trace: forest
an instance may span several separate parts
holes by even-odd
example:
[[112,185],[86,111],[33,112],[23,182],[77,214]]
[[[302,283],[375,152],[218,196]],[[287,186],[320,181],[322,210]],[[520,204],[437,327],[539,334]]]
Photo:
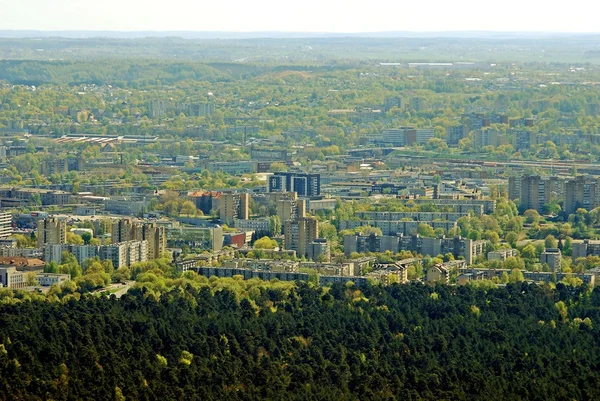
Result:
[[427,286],[421,284],[355,287],[352,283],[323,288],[305,284],[246,282],[233,278],[225,285],[211,278],[211,285],[185,285],[159,295],[145,288],[135,288],[121,298],[87,296],[60,301],[13,299],[0,305],[0,399],[59,400],[172,400],[336,399],[363,400],[423,399],[548,400],[596,399],[600,394],[600,379],[597,373],[600,362],[600,290],[558,284],[556,288],[518,283],[499,288]]

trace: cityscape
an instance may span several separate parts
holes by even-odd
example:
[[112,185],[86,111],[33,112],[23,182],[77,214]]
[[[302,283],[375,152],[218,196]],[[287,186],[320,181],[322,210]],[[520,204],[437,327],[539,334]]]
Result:
[[41,399],[333,399],[346,400],[436,399],[597,399],[600,340],[600,58],[598,34],[523,33],[513,36],[496,32],[385,34],[202,33],[69,31],[61,32],[0,31],[0,381],[0,400]]

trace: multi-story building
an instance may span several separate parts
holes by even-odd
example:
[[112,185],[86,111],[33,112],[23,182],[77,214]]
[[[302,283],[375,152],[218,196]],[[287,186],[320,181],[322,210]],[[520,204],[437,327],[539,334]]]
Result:
[[308,244],[307,249],[307,258],[311,260],[315,261],[319,260],[325,262],[329,262],[331,257],[329,244],[327,240],[323,238],[317,238]]
[[244,220],[240,219],[234,219],[234,227],[242,231],[252,231],[258,233],[258,237],[270,234],[279,234],[277,233],[272,233],[270,227],[269,218],[263,218],[259,219],[248,219]]
[[224,223],[232,225],[235,219],[248,220],[249,218],[249,214],[250,194],[246,193],[222,193],[220,200],[220,208],[219,206],[220,220]]
[[116,196],[104,201],[105,210],[114,214],[136,216],[142,214],[148,205],[148,201],[144,198],[138,197],[134,198],[127,196]]
[[587,240],[573,240],[572,245],[572,259],[574,263],[577,259],[582,257],[584,258],[591,255],[596,256],[600,256],[600,240]]
[[0,239],[7,238],[12,234],[12,214],[10,213],[0,213]]
[[545,206],[554,201],[562,204],[563,211],[568,214],[572,214],[579,208],[583,208],[587,210],[591,210],[600,205],[600,183],[598,178],[585,176],[569,177],[555,177],[557,176],[545,177],[526,175],[519,177],[509,177],[508,195],[511,200],[519,200],[519,208],[521,211],[529,209],[533,209],[544,213]]
[[540,260],[542,264],[548,265],[553,272],[559,272],[561,269],[561,264],[562,254],[560,249],[556,248],[547,248],[540,254]]
[[307,256],[308,252],[308,244],[309,244],[319,237],[319,233],[318,220],[313,217],[302,217],[295,220],[288,220],[284,222],[284,245],[285,249],[294,250],[297,252],[298,256]]
[[289,220],[295,220],[306,216],[306,201],[302,199],[283,199],[276,202],[276,213],[282,223]]
[[41,248],[46,244],[65,244],[66,242],[67,224],[65,219],[54,217],[50,217],[39,220],[37,224],[37,229],[38,247]]
[[286,162],[291,160],[291,154],[288,149],[265,148],[261,148],[253,146],[250,151],[250,157],[252,160],[269,161],[277,161]]
[[462,125],[451,126],[446,128],[446,141],[448,145],[457,145],[460,140],[468,136],[468,126]]
[[16,270],[16,267],[0,267],[0,287],[4,287],[12,289],[18,289],[26,287],[25,272]]
[[379,134],[374,135],[369,138],[370,142],[376,145],[383,146],[409,146],[413,144],[425,144],[429,139],[434,138],[435,134],[434,129],[416,129],[412,127],[399,127],[401,128],[389,129],[385,129]]
[[499,134],[497,130],[491,129],[480,129],[473,132],[473,145],[478,148],[488,146],[492,146],[496,147],[500,145],[508,144],[508,140],[506,136]]
[[129,218],[117,220],[113,222],[111,238],[112,243],[122,243],[130,241],[145,241],[147,253],[146,258],[150,260],[159,258],[166,250],[166,244],[167,240],[165,228],[157,225],[156,223],[147,223],[135,221]]
[[344,236],[344,252],[346,256],[350,256],[354,252],[362,253],[365,252],[384,252],[389,250],[394,253],[405,250],[422,254],[434,257],[441,254],[452,253],[455,258],[463,258],[468,265],[474,263],[477,257],[484,254],[486,241],[476,241],[460,237],[456,237],[428,238],[417,235],[409,236],[380,236],[372,234],[370,235],[348,235]]
[[418,221],[412,220],[408,221],[388,220],[370,220],[363,219],[359,220],[340,220],[340,230],[357,228],[363,226],[370,226],[381,229],[383,235],[411,235],[416,233],[420,224],[427,224],[434,229],[442,229],[446,232],[451,230],[457,227],[457,221],[451,221],[436,220],[430,221]]
[[268,192],[296,192],[299,197],[313,197],[320,196],[321,192],[321,178],[320,174],[297,173],[293,172],[279,172],[270,177],[268,181]]
[[533,146],[537,144],[537,136],[535,132],[531,131],[515,129],[510,131],[514,134],[514,146],[516,151],[525,150],[529,150]]
[[488,261],[492,261],[495,260],[500,261],[504,261],[509,258],[512,257],[516,257],[517,253],[516,249],[508,248],[506,249],[501,249],[494,251],[489,252],[487,256]]
[[222,192],[212,191],[194,191],[196,192],[189,193],[188,196],[193,199],[196,207],[200,210],[206,215],[210,215],[213,210],[218,210],[219,208]]
[[68,159],[64,158],[58,159],[60,158],[52,158],[42,162],[41,171],[42,175],[48,177],[53,174],[64,174],[68,172]]
[[384,111],[388,111],[392,109],[393,108],[405,109],[406,107],[406,101],[403,97],[399,96],[392,96],[394,97],[389,97],[385,98],[384,103]]

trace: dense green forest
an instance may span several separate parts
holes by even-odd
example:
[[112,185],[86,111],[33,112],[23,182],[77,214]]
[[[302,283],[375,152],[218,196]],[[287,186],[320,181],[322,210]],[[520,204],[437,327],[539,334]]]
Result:
[[158,297],[144,288],[132,290],[120,299],[88,296],[61,302],[27,301],[4,303],[0,309],[0,399],[102,400],[107,399],[151,400],[333,399],[377,400],[384,399],[480,399],[491,400],[522,399],[594,399],[600,395],[600,338],[597,327],[600,320],[600,291],[558,285],[556,289],[524,284],[510,284],[504,288],[486,290],[482,288],[411,285],[374,286],[361,289],[336,285],[327,290],[302,284],[292,287],[257,285],[248,296],[226,287],[213,291],[209,286],[177,288]]

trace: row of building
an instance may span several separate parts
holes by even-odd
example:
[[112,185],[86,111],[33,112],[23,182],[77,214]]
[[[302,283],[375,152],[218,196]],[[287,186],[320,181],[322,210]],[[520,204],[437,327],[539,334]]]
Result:
[[377,253],[382,253],[388,251],[395,253],[402,251],[416,252],[422,255],[434,257],[438,255],[443,255],[450,253],[456,258],[462,258],[469,265],[475,262],[478,257],[485,254],[486,248],[486,241],[477,241],[460,237],[443,238],[430,238],[417,235],[406,236],[400,235],[391,236],[370,234],[371,235],[348,235],[344,236],[344,253],[348,258],[353,252],[362,253],[368,252]]
[[542,213],[546,213],[546,206],[551,203],[555,202],[562,205],[562,211],[567,214],[572,214],[579,208],[583,208],[587,210],[591,210],[600,205],[600,181],[599,177],[585,176],[568,177],[562,176],[553,176],[523,175],[518,177],[514,176],[509,177],[508,188],[508,195],[510,200],[518,200],[518,206],[521,211],[532,209]]

